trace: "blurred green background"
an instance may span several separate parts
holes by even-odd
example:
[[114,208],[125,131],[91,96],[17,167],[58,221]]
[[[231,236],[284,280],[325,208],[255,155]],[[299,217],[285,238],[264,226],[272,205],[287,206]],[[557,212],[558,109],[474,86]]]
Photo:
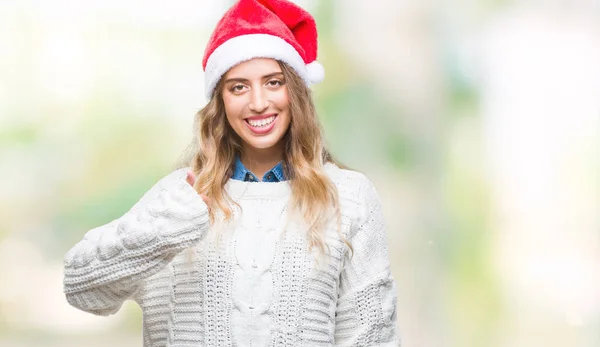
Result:
[[[319,27],[320,59],[326,70],[326,80],[313,89],[329,148],[340,161],[370,176],[378,189],[384,206],[393,272],[398,284],[398,320],[404,347],[576,347],[600,346],[600,3],[596,1],[479,1],[425,2],[413,0],[297,0],[315,16]],[[123,215],[153,183],[171,171],[192,136],[192,116],[204,105],[202,55],[213,26],[233,1],[205,0],[142,1],[138,0],[0,2],[0,337],[0,346],[141,346],[141,311],[131,302],[113,317],[98,317],[72,309],[62,295],[62,256],[88,230]]]

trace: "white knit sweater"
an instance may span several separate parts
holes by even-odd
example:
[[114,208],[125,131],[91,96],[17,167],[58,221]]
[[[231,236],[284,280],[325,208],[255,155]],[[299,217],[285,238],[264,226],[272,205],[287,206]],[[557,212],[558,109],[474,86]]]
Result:
[[296,222],[287,223],[286,207],[291,193],[289,182],[246,182],[230,179],[224,188],[242,209],[234,209],[234,222],[210,226],[206,204],[186,181],[186,169],[175,170],[152,187],[130,211],[112,222],[89,231],[65,256],[64,292],[70,305],[101,316],[116,313],[126,299],[133,299],[141,306],[143,313],[143,338],[145,347],[172,346],[359,346],[400,346],[396,323],[396,287],[391,275],[384,223],[378,195],[371,181],[364,174],[342,169],[328,162],[324,168],[338,189],[342,214],[342,232],[355,249],[350,259],[348,247],[338,238],[334,223],[324,234],[329,248],[325,260],[320,262],[308,251],[306,235]]

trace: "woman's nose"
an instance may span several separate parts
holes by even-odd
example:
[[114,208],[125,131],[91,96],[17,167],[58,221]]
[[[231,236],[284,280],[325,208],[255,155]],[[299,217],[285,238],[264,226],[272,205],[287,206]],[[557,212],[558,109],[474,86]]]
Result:
[[260,88],[254,88],[251,92],[251,98],[249,106],[250,110],[256,113],[261,113],[266,110],[269,104],[266,93]]

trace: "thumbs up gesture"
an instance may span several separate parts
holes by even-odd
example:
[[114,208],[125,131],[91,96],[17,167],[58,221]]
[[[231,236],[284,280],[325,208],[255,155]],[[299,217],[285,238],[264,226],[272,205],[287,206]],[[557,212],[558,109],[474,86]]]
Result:
[[[188,170],[186,180],[193,188],[195,181],[196,183],[196,177],[194,173],[190,170]],[[208,196],[207,196],[204,194],[200,194],[200,195],[202,199],[208,207],[208,208],[210,212],[211,200]]]

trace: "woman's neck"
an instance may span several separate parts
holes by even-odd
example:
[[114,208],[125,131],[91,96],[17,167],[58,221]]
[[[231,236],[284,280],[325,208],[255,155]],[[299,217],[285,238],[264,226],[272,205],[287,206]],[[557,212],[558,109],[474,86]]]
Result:
[[256,149],[254,148],[250,149],[244,148],[241,155],[240,159],[246,168],[256,175],[258,179],[262,179],[265,173],[274,167],[279,162],[283,159],[283,149],[275,148],[277,146],[265,149]]

